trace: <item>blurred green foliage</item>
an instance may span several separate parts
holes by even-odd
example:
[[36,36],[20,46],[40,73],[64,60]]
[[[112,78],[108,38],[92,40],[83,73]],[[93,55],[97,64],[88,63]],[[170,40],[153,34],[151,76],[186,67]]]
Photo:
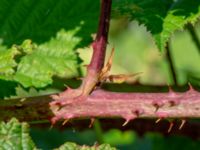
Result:
[[138,0],[117,0],[114,4],[115,16],[120,14],[125,15],[131,19],[132,20],[137,20],[140,24],[144,24],[147,28],[147,30],[151,33],[154,38],[156,44],[162,52],[165,48],[166,43],[169,39],[172,34],[177,30],[182,30],[189,21],[192,25],[196,22],[199,17],[200,13],[200,1],[194,0],[176,0],[178,1],[170,0],[148,0],[144,1]]
[[[180,149],[187,150],[194,150],[198,149],[200,145],[200,141],[196,141],[189,138],[188,137],[180,136],[173,135],[165,137],[158,133],[152,132],[147,133],[142,137],[138,136],[134,131],[127,131],[123,132],[118,129],[112,129],[103,133],[103,142],[108,143],[120,150],[169,150],[167,149],[174,150]],[[54,148],[60,145],[66,141],[74,142],[81,145],[85,144],[90,146],[95,144],[97,140],[96,134],[93,130],[89,129],[91,130],[78,131],[74,129],[63,130],[53,129],[46,129],[32,128],[30,133],[33,140],[37,145],[38,147],[43,149],[46,150]]]
[[[160,85],[173,84],[173,82],[168,60],[166,56],[166,52],[160,52],[155,45],[153,40],[150,34],[144,26],[139,26],[137,22],[132,22],[127,25],[128,27],[120,31],[122,32],[116,31],[111,31],[114,32],[118,32],[116,37],[116,33],[112,37],[112,33],[111,36],[109,48],[110,47],[114,46],[115,48],[114,62],[112,68],[112,74],[120,73],[124,73],[129,74],[137,72],[144,72],[140,76],[139,81],[144,84],[156,85]],[[193,76],[199,79],[200,77],[200,58],[199,51],[192,40],[191,36],[187,30],[181,32],[177,31],[170,39],[171,43],[171,48],[172,58],[175,68],[177,74],[178,84],[183,85],[187,84],[189,78]],[[197,33],[200,33],[199,29],[200,25],[198,23],[196,26]],[[194,80],[193,84],[199,85],[199,80]],[[124,20],[118,20],[119,22]],[[123,55],[121,54],[123,50]]]

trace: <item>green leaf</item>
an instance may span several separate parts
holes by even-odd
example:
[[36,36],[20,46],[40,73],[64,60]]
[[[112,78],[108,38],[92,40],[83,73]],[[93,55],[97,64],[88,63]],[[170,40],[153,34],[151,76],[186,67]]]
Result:
[[115,150],[117,149],[112,147],[108,144],[103,144],[99,146],[98,146],[97,150]]
[[78,75],[78,57],[74,50],[73,50],[78,43],[82,40],[74,35],[80,30],[80,27],[78,27],[73,30],[69,31],[62,30],[58,32],[56,38],[52,38],[50,41],[45,43],[38,46],[31,46],[31,43],[26,43],[25,46],[22,44],[23,49],[26,49],[23,51],[28,51],[29,54],[22,57],[20,63],[18,64],[17,71],[15,76],[15,80],[22,84],[25,87],[35,86],[36,87],[43,87],[47,85],[52,83],[52,77],[55,76],[66,78],[69,77],[67,78],[73,77]]
[[136,138],[136,136],[134,132],[128,131],[123,132],[119,130],[115,129],[113,129],[109,131],[104,134],[103,137],[105,143],[108,143],[112,145],[120,145],[129,144],[133,142]]
[[82,42],[78,44],[82,46],[86,46],[92,41],[91,34],[96,32],[97,27],[98,23],[99,7],[100,1],[88,0],[76,0],[76,4],[74,4],[74,0],[13,0],[1,0],[0,3],[0,38],[2,38],[4,44],[10,47],[13,43],[18,44],[22,43],[26,39],[30,39],[34,42],[38,43],[42,43],[48,41],[52,37],[54,37],[59,30],[64,29],[67,31],[72,30],[82,22],[84,22],[83,27],[77,34],[78,37],[82,38]]
[[57,149],[54,150],[115,150],[117,149],[112,147],[108,144],[104,144],[97,146],[97,145],[89,147],[90,146],[87,146],[83,145],[85,146],[80,146],[74,143],[70,142],[67,142],[61,146]]
[[5,150],[36,150],[36,148],[34,144],[29,135],[28,123],[19,123],[16,119],[12,119],[7,123],[1,122],[0,125],[0,149]]
[[164,50],[166,43],[169,39],[172,34],[177,30],[183,30],[185,25],[188,23],[194,24],[198,19],[200,16],[200,1],[198,0],[175,0],[177,1],[169,0],[127,0],[119,1],[121,0],[116,0],[114,4],[113,11],[114,9],[114,15],[128,15],[131,20],[135,20],[139,21],[140,24],[144,24],[147,28],[148,31],[150,31],[155,40],[155,42],[159,49],[162,51]]
[[8,80],[13,78],[12,77],[15,72],[14,67],[18,66],[17,65],[17,64],[14,58],[15,58],[16,55],[20,54],[20,53],[16,48],[14,45],[13,47],[7,50],[5,47],[0,47],[0,79]]
[[67,142],[61,146],[57,149],[54,150],[76,150],[80,147],[76,144],[71,142]]

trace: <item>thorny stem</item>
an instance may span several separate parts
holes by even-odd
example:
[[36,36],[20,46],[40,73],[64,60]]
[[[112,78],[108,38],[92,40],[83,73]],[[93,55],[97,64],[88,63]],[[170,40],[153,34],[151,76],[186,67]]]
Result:
[[200,54],[200,41],[196,32],[193,26],[191,25],[193,24],[188,24],[187,27],[188,30],[197,48]]
[[54,100],[49,96],[41,96],[30,98],[19,99],[6,101],[0,101],[0,120],[7,120],[13,117],[19,118],[20,120],[27,121],[50,119],[54,116],[52,121],[54,122],[61,119],[91,118],[101,117],[105,118],[116,117],[121,117],[128,121],[132,119],[139,118],[200,118],[200,92],[199,92],[191,88],[188,91],[181,93],[171,91],[164,93],[137,93],[139,92],[131,93],[118,93],[100,90],[96,90],[92,92],[92,94],[87,97],[87,100],[76,103],[72,103],[68,104],[59,110],[49,107],[48,103]]
[[55,115],[51,120],[53,124],[54,123],[61,119],[70,119],[86,117],[92,118],[99,117],[123,117],[126,121],[125,125],[131,120],[140,117],[155,118],[153,117],[160,118],[185,118],[200,117],[200,92],[196,91],[190,87],[189,91],[182,93],[178,93],[171,91],[171,89],[169,93],[119,93],[109,92],[98,90],[93,91],[91,95],[89,95],[85,101],[80,101],[77,103],[71,103],[66,105],[59,110],[56,108],[50,108]]
[[170,68],[170,70],[172,74],[172,78],[175,85],[178,85],[177,77],[174,64],[173,62],[173,58],[172,57],[170,45],[169,40],[166,45],[166,57],[167,57]]

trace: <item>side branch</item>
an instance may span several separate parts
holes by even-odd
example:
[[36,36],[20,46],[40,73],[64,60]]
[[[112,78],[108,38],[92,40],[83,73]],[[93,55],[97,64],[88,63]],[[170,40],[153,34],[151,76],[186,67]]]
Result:
[[101,8],[99,24],[98,30],[95,41],[92,43],[93,49],[93,55],[90,63],[88,67],[88,69],[92,69],[96,71],[96,72],[100,72],[103,67],[104,63],[106,49],[108,37],[109,27],[110,18],[111,10],[112,0],[101,0]]
[[[92,91],[95,87],[100,81],[100,74],[103,68],[104,64],[106,49],[108,37],[109,27],[110,18],[111,10],[112,0],[101,0],[101,6],[99,24],[98,29],[95,41],[92,44],[93,49],[93,53],[90,64],[87,67],[87,73],[83,80],[83,81],[79,89],[76,89],[72,92],[76,93],[72,96],[75,98],[75,96],[77,100],[84,100]],[[59,94],[59,96],[53,98],[56,100],[66,99],[65,95],[68,95],[67,91],[64,92]]]
[[192,24],[189,24],[186,26],[189,32],[191,37],[195,44],[200,54],[200,41],[196,32]]
[[96,84],[98,84],[101,71],[102,71],[104,65],[106,49],[108,37],[109,27],[110,18],[111,10],[112,0],[101,0],[101,7],[99,23],[98,29],[95,41],[92,44],[93,49],[93,53],[90,64],[88,65],[87,70],[87,74],[83,81],[83,82],[80,88],[82,89],[82,95],[86,95],[87,96],[95,88]]

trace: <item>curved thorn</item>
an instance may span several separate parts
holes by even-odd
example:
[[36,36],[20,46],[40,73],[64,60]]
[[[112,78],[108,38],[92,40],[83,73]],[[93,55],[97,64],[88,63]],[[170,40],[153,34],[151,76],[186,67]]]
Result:
[[155,122],[156,124],[160,122],[162,119],[163,118],[158,118]]
[[111,52],[110,56],[106,65],[109,67],[109,71],[111,69],[112,61],[113,61],[114,51],[114,46],[111,51]]
[[179,127],[179,130],[181,130],[185,124],[187,122],[185,121],[187,120],[183,119],[182,118],[181,123]]
[[173,121],[172,123],[171,121],[167,132],[170,133],[174,125]]
[[122,126],[126,126],[129,122],[131,120],[127,119],[122,125]]
[[119,84],[124,82],[129,81],[127,80],[138,75],[144,72],[139,72],[137,73],[131,74],[125,75],[127,74],[122,74],[110,75],[107,77],[108,81],[112,83],[119,83]]
[[114,54],[114,48],[112,48],[111,53],[106,64],[102,69],[100,75],[100,81],[102,81],[106,79],[107,77],[107,75],[111,69],[112,65],[112,62]]
[[65,119],[62,124],[64,126],[69,120],[70,119]]
[[96,118],[91,118],[90,121],[89,128],[91,128],[93,126],[95,119]]

